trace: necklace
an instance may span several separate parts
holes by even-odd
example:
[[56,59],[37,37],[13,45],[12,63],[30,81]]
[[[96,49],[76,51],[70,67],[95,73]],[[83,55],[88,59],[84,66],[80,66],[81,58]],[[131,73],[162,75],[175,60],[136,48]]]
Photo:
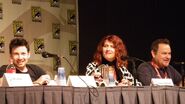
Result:
[[156,72],[158,77],[161,78],[165,78],[166,80],[167,76],[167,72],[165,70],[164,75],[164,77],[162,77],[159,71],[160,70],[162,69],[158,69],[156,64],[152,61],[151,64],[154,68],[154,69]]

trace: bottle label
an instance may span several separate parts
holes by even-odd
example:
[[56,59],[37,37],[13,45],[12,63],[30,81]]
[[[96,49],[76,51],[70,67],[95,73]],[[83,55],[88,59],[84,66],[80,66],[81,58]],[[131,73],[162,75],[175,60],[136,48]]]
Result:
[[10,68],[6,70],[6,73],[16,73],[16,69],[12,68]]
[[66,78],[65,71],[64,67],[59,67],[58,69],[57,82],[58,85],[62,85],[65,86],[66,84]]
[[16,73],[16,69],[14,65],[13,64],[9,64],[6,68],[6,73]]

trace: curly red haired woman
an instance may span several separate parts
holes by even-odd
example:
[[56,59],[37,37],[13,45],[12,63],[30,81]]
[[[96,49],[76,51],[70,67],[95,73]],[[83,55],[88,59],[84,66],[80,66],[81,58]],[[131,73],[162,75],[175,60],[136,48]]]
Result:
[[[99,87],[99,83],[103,81],[103,69],[105,69],[105,67],[108,67],[108,72],[111,73],[112,73],[115,83],[115,85],[124,86],[130,86],[134,85],[134,79],[130,72],[127,70],[127,66],[128,62],[121,59],[122,56],[127,56],[127,51],[125,43],[122,40],[119,36],[115,35],[108,35],[104,37],[101,40],[98,45],[95,53],[92,62],[88,64],[87,68],[86,66],[87,72],[86,70],[86,75],[93,75],[96,79],[98,85]],[[141,86],[141,83],[137,81],[137,86]]]

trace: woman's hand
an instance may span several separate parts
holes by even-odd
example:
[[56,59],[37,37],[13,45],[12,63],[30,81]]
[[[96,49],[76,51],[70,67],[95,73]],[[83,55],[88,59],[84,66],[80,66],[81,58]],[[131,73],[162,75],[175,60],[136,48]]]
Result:
[[100,82],[103,81],[102,77],[100,72],[95,72],[97,73],[93,73],[93,75],[96,81]]
[[120,83],[118,83],[118,86],[131,86],[132,84],[129,80],[125,79],[122,79]]

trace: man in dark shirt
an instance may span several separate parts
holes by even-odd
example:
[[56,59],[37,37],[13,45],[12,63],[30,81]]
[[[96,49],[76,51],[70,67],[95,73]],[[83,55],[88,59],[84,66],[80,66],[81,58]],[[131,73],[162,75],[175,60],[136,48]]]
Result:
[[[32,80],[34,84],[47,84],[49,82],[50,78],[50,76],[46,74],[46,72],[38,66],[31,64],[27,64],[30,57],[30,50],[28,42],[25,39],[21,38],[16,38],[12,39],[9,45],[10,61],[10,65],[11,63],[14,67],[15,65],[16,73],[26,73],[30,75],[31,79]],[[4,65],[0,67],[0,76],[1,78],[6,71],[7,65]]]
[[151,46],[151,50],[152,60],[149,62],[144,63],[140,64],[137,70],[138,80],[143,83],[142,84],[146,86],[151,84],[151,79],[154,78],[163,78],[163,79],[167,78],[171,78],[174,84],[178,86],[181,84],[182,76],[177,72],[175,68],[170,65],[169,64],[171,60],[171,52],[170,43],[168,39],[158,39],[154,41]]

